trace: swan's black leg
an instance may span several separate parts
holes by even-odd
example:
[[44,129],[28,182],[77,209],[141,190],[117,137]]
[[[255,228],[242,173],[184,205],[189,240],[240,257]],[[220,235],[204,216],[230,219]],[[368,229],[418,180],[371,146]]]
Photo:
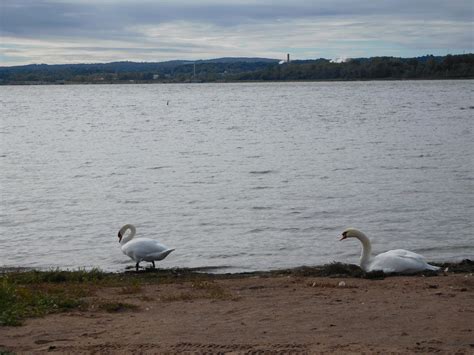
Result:
[[156,268],[154,260],[152,262],[153,268]]
[[137,262],[136,265],[136,271],[140,270],[139,269],[139,262]]

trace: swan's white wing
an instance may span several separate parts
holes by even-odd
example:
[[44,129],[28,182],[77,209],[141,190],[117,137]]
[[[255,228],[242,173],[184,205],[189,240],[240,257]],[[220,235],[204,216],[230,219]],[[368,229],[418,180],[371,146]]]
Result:
[[392,273],[396,272],[401,273],[422,271],[428,269],[432,269],[433,267],[427,263],[421,255],[402,249],[397,249],[382,253],[374,257],[369,266],[367,271],[381,270],[386,273]]
[[151,253],[147,255],[142,259],[145,261],[158,261],[162,260],[173,251],[175,250],[173,249],[166,249],[166,250],[159,252],[155,253]]
[[172,250],[165,246],[152,239],[146,238],[135,238],[130,241],[122,246],[122,252],[137,262],[143,260],[148,261],[157,260],[161,260],[169,254]]

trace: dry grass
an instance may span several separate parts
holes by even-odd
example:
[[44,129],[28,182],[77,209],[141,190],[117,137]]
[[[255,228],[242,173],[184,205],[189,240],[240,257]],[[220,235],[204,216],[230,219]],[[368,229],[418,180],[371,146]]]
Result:
[[191,291],[181,292],[177,294],[165,295],[160,297],[161,301],[165,302],[182,301],[189,301],[199,299],[224,300],[238,300],[229,291],[224,289],[221,285],[213,281],[204,281],[202,280],[191,283]]

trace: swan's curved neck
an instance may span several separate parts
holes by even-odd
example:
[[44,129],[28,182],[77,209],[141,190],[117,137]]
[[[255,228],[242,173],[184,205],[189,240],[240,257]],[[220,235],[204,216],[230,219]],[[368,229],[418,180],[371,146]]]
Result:
[[360,260],[360,264],[361,268],[365,270],[368,265],[370,261],[371,255],[371,244],[369,239],[364,233],[360,232],[355,236],[362,244],[362,251]]
[[[121,228],[119,232],[120,244],[123,245],[132,240],[135,235],[136,231],[136,229],[134,225],[130,224],[126,224]],[[127,230],[130,230],[130,233],[126,235],[125,234]]]

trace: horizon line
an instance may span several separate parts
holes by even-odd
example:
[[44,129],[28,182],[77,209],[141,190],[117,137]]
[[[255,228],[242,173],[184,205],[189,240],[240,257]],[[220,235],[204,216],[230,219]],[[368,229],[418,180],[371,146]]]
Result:
[[[278,62],[282,59],[263,57],[254,57],[236,56],[234,57],[220,57],[205,59],[175,59],[160,61],[144,61],[122,60],[107,62],[89,62],[67,63],[56,63],[52,64],[44,63],[33,63],[14,65],[0,65],[0,68],[8,68],[30,66],[38,65],[39,66],[70,65],[101,65],[119,63],[153,64],[159,63],[180,62],[187,62],[191,63],[213,61],[227,59],[232,59],[239,60],[237,59],[247,60],[251,59],[258,60],[270,60]],[[389,56],[385,55],[365,57],[349,57],[341,56],[333,58],[326,58],[322,57],[318,58],[296,59],[291,59],[291,62],[303,61],[332,60],[344,59],[344,62],[354,59],[388,58],[410,59],[414,58],[433,57],[445,57],[449,56],[472,55],[474,52],[467,53],[458,53],[442,55],[425,54],[423,55],[413,57],[413,56],[406,57],[400,56]]]

